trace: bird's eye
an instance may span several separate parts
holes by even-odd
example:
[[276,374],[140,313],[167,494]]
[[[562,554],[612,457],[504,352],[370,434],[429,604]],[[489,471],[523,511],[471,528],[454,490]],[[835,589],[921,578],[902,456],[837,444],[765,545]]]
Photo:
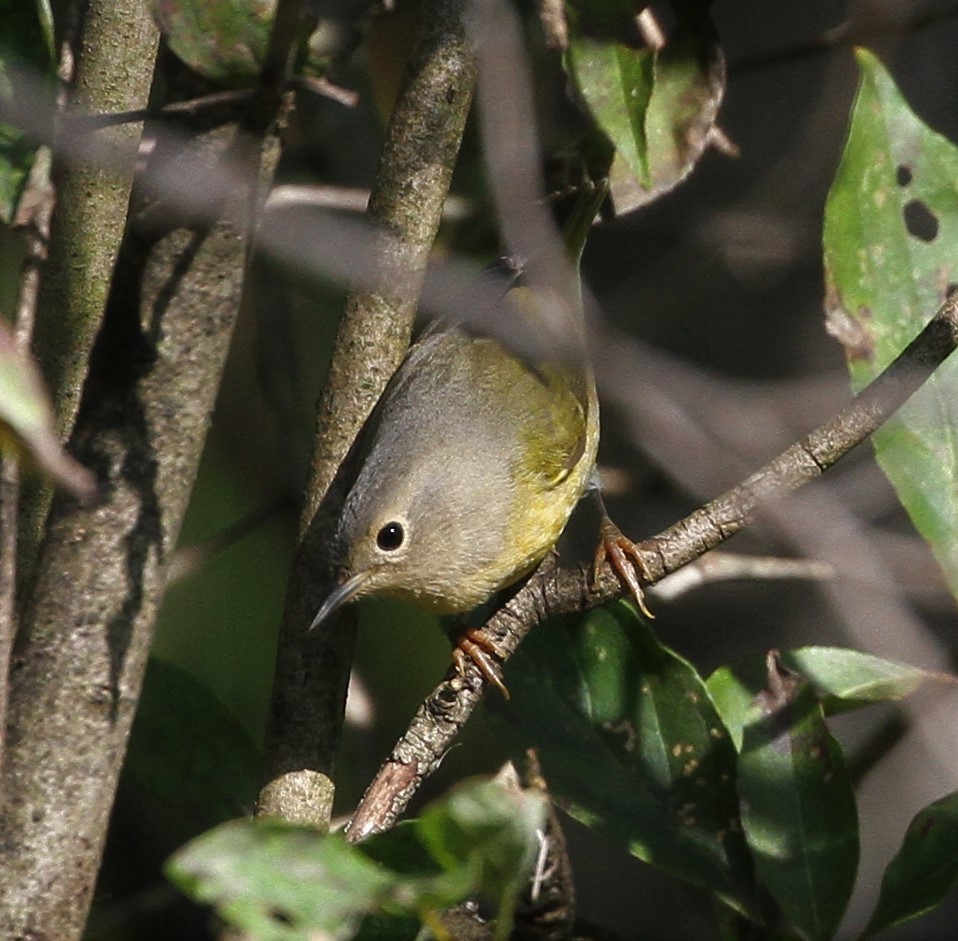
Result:
[[377,534],[376,541],[379,548],[384,551],[394,551],[401,547],[404,541],[405,535],[403,527],[399,522],[389,522],[382,527]]

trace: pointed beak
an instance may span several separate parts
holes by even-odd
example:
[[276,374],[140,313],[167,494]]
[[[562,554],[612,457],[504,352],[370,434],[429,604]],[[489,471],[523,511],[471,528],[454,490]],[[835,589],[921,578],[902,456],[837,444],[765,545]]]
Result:
[[351,600],[359,593],[369,577],[369,571],[363,571],[353,576],[331,592],[319,609],[308,629],[312,631],[337,610]]

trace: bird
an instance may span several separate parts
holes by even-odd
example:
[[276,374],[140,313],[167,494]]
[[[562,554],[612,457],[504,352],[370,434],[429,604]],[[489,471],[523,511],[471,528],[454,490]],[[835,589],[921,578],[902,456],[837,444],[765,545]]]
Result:
[[[636,547],[610,522],[597,488],[596,461],[600,428],[595,382],[585,357],[534,359],[511,348],[503,339],[479,334],[461,324],[440,320],[429,327],[411,348],[388,385],[367,426],[359,469],[346,498],[331,545],[338,583],[317,612],[311,630],[348,602],[373,594],[405,600],[437,614],[466,614],[529,574],[554,547],[577,503],[590,488],[599,502],[602,524],[596,566],[607,557],[645,612],[639,576],[646,576]],[[524,318],[526,324],[547,324],[553,296],[525,283],[521,266],[507,258],[493,268],[503,284],[501,302],[510,318]],[[485,677],[509,695],[495,667],[496,645],[481,629],[465,628],[458,633],[453,656],[461,671],[467,658],[473,660]],[[588,205],[588,224],[594,215],[596,195]]]

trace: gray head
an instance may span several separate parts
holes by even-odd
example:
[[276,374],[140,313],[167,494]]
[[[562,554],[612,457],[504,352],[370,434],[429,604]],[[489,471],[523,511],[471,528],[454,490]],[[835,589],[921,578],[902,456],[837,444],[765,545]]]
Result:
[[501,585],[496,563],[504,549],[507,513],[512,503],[511,459],[516,433],[499,406],[502,393],[496,390],[486,362],[475,342],[455,330],[430,333],[414,348],[392,382],[374,417],[371,440],[359,473],[345,503],[332,550],[341,572],[339,587],[329,596],[314,620],[314,626],[347,601],[374,593],[403,598],[436,611],[465,611],[483,602]]

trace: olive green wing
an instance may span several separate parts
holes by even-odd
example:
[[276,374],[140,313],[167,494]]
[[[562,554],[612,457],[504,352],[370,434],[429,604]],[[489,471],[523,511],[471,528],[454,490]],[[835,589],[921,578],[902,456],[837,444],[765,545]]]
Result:
[[590,407],[594,407],[585,387],[586,377],[572,367],[561,365],[551,365],[527,371],[527,391],[521,400],[529,417],[524,426],[530,430],[525,436],[525,445],[519,452],[524,455],[518,473],[536,477],[544,489],[550,489],[563,483],[582,461],[587,449],[589,434]]

